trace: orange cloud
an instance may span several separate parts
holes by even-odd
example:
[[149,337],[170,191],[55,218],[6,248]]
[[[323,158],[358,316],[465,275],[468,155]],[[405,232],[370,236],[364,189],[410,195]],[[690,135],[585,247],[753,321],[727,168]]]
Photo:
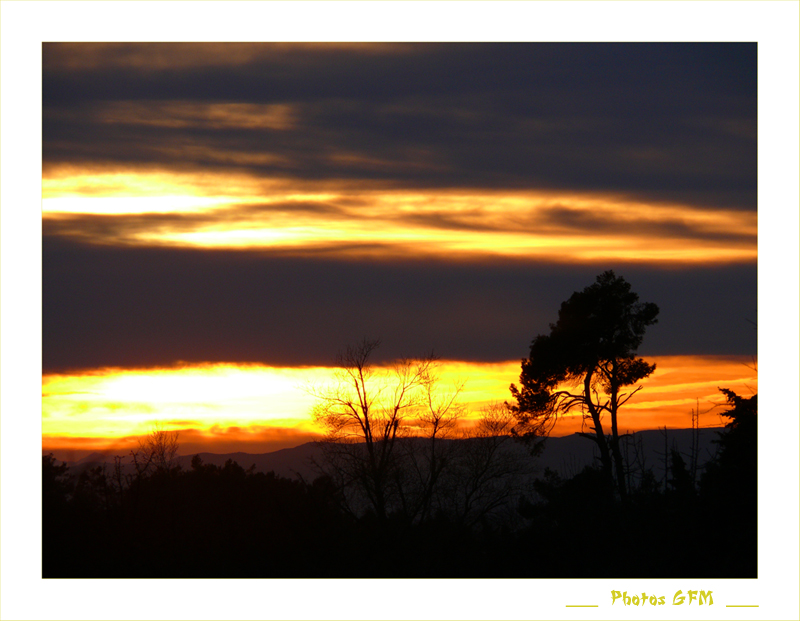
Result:
[[[324,253],[337,256],[378,258],[405,256],[463,257],[490,256],[530,260],[555,260],[571,262],[621,261],[669,263],[754,261],[757,257],[757,214],[733,209],[707,210],[686,205],[645,203],[626,196],[545,191],[392,191],[367,183],[359,187],[336,186],[334,181],[297,187],[287,180],[258,181],[244,175],[213,178],[187,173],[79,172],[66,169],[57,174],[46,174],[43,186],[43,213],[48,231],[97,243],[261,250],[299,255]],[[210,114],[209,105],[197,106],[198,114]],[[236,118],[258,115],[249,108]]]

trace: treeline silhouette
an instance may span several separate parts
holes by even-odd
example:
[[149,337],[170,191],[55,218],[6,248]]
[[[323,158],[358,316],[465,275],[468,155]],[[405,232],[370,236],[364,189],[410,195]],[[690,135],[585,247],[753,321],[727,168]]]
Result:
[[757,578],[757,475],[756,396],[749,398],[736,397],[737,405],[722,415],[732,418],[725,432],[720,434],[718,455],[706,465],[697,485],[681,453],[674,449],[669,451],[669,467],[667,485],[660,485],[649,470],[645,470],[625,503],[615,499],[608,488],[608,480],[601,468],[588,468],[566,481],[550,471],[533,485],[543,502],[522,504],[519,511],[531,521],[531,532],[540,531],[543,546],[534,545],[527,548],[530,555],[546,549],[544,562],[549,568],[551,577],[574,578],[625,577],[659,578],[680,577]]
[[608,490],[609,481],[600,464],[566,479],[546,470],[517,501],[514,516],[489,515],[478,523],[467,524],[442,511],[412,521],[399,510],[381,519],[370,509],[357,516],[343,510],[338,486],[327,476],[308,482],[244,469],[230,460],[223,466],[208,465],[196,456],[186,471],[166,460],[126,476],[118,468],[94,467],[74,476],[51,455],[43,457],[43,577],[48,578],[269,578],[510,578],[685,577],[756,578],[757,478],[757,396],[746,398],[725,390],[728,424],[719,440],[719,451],[695,483],[686,461],[676,450],[670,455],[667,485],[643,469],[624,502]]
[[[532,341],[529,359],[523,359],[519,384],[510,386],[515,402],[488,407],[466,435],[458,432],[465,407],[457,400],[464,385],[443,386],[435,356],[399,360],[389,369],[371,363],[380,341],[367,339],[344,350],[337,362],[338,384],[310,389],[317,401],[311,417],[325,431],[316,481],[292,480],[244,469],[231,460],[220,468],[195,458],[186,472],[174,464],[178,448],[176,433],[157,429],[132,452],[133,472],[125,471],[120,457],[109,472],[101,465],[74,477],[50,455],[43,460],[43,572],[45,577],[492,578],[661,578],[678,577],[757,578],[757,399],[726,391],[728,424],[719,441],[719,452],[698,478],[697,450],[687,458],[665,445],[666,480],[658,481],[642,460],[630,460],[619,420],[624,405],[643,387],[636,384],[654,372],[656,366],[636,356],[647,328],[657,322],[658,305],[642,302],[624,279],[607,270],[561,305],[556,323]],[[580,412],[589,431],[579,434],[596,444],[596,464],[565,480],[550,470],[533,479],[530,466],[559,417]],[[513,440],[527,443],[530,453],[525,464],[506,449]]]

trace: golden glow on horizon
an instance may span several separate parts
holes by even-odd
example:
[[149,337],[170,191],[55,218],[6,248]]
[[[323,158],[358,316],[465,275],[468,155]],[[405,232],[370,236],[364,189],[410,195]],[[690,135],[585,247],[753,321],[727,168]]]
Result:
[[256,366],[216,364],[192,366],[176,369],[157,369],[135,370],[109,369],[82,375],[44,375],[43,380],[43,430],[44,434],[95,436],[145,434],[155,421],[178,427],[181,421],[200,428],[262,424],[289,426],[310,424],[310,419],[303,415],[314,401],[298,387],[310,379],[328,376],[328,370],[312,368],[276,368]]
[[[700,427],[719,426],[727,423],[718,415],[726,401],[718,388],[729,388],[743,396],[749,396],[757,392],[758,386],[757,373],[752,359],[745,357],[666,356],[645,358],[650,362],[655,362],[657,366],[654,374],[642,382],[643,388],[621,409],[620,432],[636,431],[658,427],[687,428],[691,426],[691,411],[700,408]],[[581,415],[577,413],[561,420],[557,425],[556,435],[565,435],[581,430]]]
[[[703,262],[751,261],[757,259],[757,214],[745,211],[696,209],[686,205],[648,204],[621,196],[547,192],[474,192],[432,191],[427,193],[340,187],[330,182],[299,190],[284,179],[259,181],[241,175],[194,178],[191,174],[109,173],[81,174],[77,171],[63,170],[46,176],[43,185],[43,217],[57,223],[60,218],[86,216],[119,216],[108,231],[90,239],[99,243],[146,244],[228,249],[270,249],[299,254],[320,249],[346,256],[392,257],[408,255],[463,257],[482,255],[579,261],[609,260]],[[158,221],[146,219],[149,214],[161,216]],[[81,234],[75,229],[66,234]]]
[[[202,435],[210,446],[218,438],[228,441],[232,434],[238,437],[247,436],[248,442],[257,447],[259,439],[316,433],[309,413],[315,400],[303,388],[309,385],[322,386],[333,381],[334,369],[317,367],[281,368],[254,365],[208,364],[175,369],[124,370],[108,369],[80,375],[43,375],[43,445],[48,446],[57,440],[62,447],[73,444],[76,449],[90,442],[96,446],[149,432],[156,422],[193,436]],[[690,413],[699,398],[701,412],[725,401],[717,387],[730,388],[744,395],[757,391],[757,374],[747,366],[750,360],[740,357],[648,357],[658,365],[655,374],[643,383],[645,387],[625,406],[620,426],[622,432],[665,426],[673,428],[690,427]],[[519,379],[520,362],[478,363],[444,361],[439,374],[443,391],[463,380],[466,384],[460,398],[468,407],[474,420],[484,405],[509,399],[509,385]],[[581,430],[581,416],[577,413],[560,420],[554,435],[566,435]],[[715,412],[701,416],[701,426],[718,426],[721,422]]]

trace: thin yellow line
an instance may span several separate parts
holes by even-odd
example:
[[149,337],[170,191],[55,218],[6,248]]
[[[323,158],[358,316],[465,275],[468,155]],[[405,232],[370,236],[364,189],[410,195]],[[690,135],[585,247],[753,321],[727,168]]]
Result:
[[566,605],[566,607],[598,607],[598,605]]
[[759,607],[759,605],[726,605],[726,607]]

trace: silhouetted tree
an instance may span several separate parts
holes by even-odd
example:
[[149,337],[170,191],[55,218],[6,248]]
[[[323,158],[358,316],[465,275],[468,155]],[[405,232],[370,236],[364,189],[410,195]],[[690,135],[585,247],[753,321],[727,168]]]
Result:
[[144,476],[152,471],[164,473],[169,472],[174,467],[179,445],[178,441],[179,433],[175,431],[168,431],[157,425],[147,436],[140,438],[137,448],[131,451],[132,460],[138,477]]
[[66,463],[59,464],[52,453],[42,457],[42,549],[43,577],[47,577],[60,562],[72,553],[73,521],[70,501],[72,496],[73,482]]
[[382,524],[390,517],[398,518],[407,525],[420,524],[441,515],[468,528],[509,502],[519,490],[525,469],[519,455],[502,449],[514,420],[510,411],[502,404],[486,410],[476,424],[465,433],[458,429],[457,423],[466,413],[458,398],[463,385],[457,384],[450,388],[441,387],[438,376],[438,364],[434,357],[399,360],[390,369],[371,366],[370,357],[379,343],[367,340],[348,350],[339,359],[340,369],[336,385],[312,392],[318,398],[313,417],[328,432],[321,444],[323,459],[318,468],[341,490],[347,509],[355,516],[361,516],[368,507]]
[[445,501],[440,506],[452,514],[457,523],[470,528],[499,510],[506,509],[516,514],[516,502],[529,483],[528,476],[532,474],[532,464],[530,458],[524,459],[522,454],[514,449],[511,433],[515,421],[512,410],[505,403],[493,403],[484,408],[477,423],[466,431],[462,440],[454,445],[449,469],[445,477],[446,485],[443,494]]
[[722,541],[727,543],[718,550],[720,566],[725,570],[721,577],[757,577],[758,470],[757,395],[743,397],[728,389],[721,389],[727,398],[728,409],[721,415],[729,419],[717,441],[719,449],[714,459],[707,464],[700,480],[700,501],[706,521],[715,529]]
[[687,505],[694,499],[695,491],[694,481],[683,457],[677,449],[673,448],[670,452],[669,487],[668,492],[676,502]]
[[[560,306],[558,322],[551,324],[549,334],[536,336],[531,345],[529,358],[523,360],[519,388],[512,384],[511,391],[518,404],[514,407],[519,424],[517,432],[520,436],[534,438],[548,436],[559,415],[579,407],[594,433],[582,435],[593,440],[598,446],[602,468],[609,480],[616,480],[616,487],[623,501],[627,495],[624,463],[621,452],[618,419],[619,410],[642,386],[625,393],[621,390],[649,376],[656,367],[635,356],[647,327],[656,323],[659,310],[654,303],[640,303],[638,294],[632,292],[630,284],[609,270],[596,277],[596,282],[582,291],[576,292]],[[605,433],[602,419],[605,414],[610,416],[610,436]]]
[[[317,401],[311,416],[326,432],[324,441],[320,443],[324,461],[320,468],[343,490],[356,491],[356,497],[364,496],[380,522],[385,520],[393,503],[402,502],[401,485],[407,473],[401,471],[401,457],[397,442],[407,431],[406,424],[413,415],[418,415],[433,391],[435,358],[431,356],[418,359],[400,359],[388,370],[375,367],[370,360],[380,341],[365,339],[356,346],[350,346],[338,356],[336,382],[330,387],[309,389]],[[434,421],[434,430],[441,428],[443,420]]]
[[52,453],[42,457],[42,495],[43,507],[46,512],[50,507],[65,506],[72,488],[68,465],[63,462],[60,465]]
[[747,506],[755,504],[757,488],[757,395],[748,398],[740,396],[728,389],[720,389],[726,397],[729,409],[720,414],[730,419],[716,441],[719,446],[718,452],[714,459],[707,465],[701,481],[701,488],[706,495],[719,495],[747,501]]
[[458,437],[458,422],[466,412],[465,407],[457,401],[464,384],[456,384],[451,391],[440,391],[435,363],[429,372],[428,378],[422,385],[418,405],[412,409],[413,414],[407,422],[409,427],[400,439],[400,463],[395,472],[397,488],[403,513],[409,520],[426,521],[432,514],[442,479],[451,467],[456,447],[450,440]]

